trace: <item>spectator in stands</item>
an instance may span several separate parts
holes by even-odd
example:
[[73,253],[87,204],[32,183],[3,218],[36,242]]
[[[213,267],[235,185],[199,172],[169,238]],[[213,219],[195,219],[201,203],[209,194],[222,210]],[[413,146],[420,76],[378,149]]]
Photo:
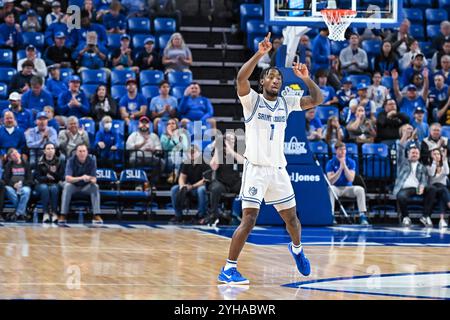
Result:
[[403,84],[406,85],[412,82],[413,78],[413,75],[417,73],[421,73],[425,70],[424,65],[424,57],[423,53],[418,53],[412,58],[411,62],[411,66],[410,66],[403,71]]
[[193,121],[202,121],[204,124],[209,123],[212,128],[216,128],[216,122],[213,116],[214,112],[213,107],[209,99],[205,97],[201,96],[201,90],[200,85],[196,82],[192,82],[186,89],[184,93],[184,97],[182,98],[178,108],[178,113],[181,120],[181,126],[185,127],[188,122]]
[[96,43],[95,43],[101,52],[106,52],[107,36],[106,30],[104,26],[100,24],[95,23],[91,23],[89,12],[85,10],[81,10],[80,14],[81,20],[81,28],[75,28],[71,31],[70,36],[70,41],[71,45],[75,48],[74,53],[74,59],[76,58],[81,50],[86,47],[87,42],[91,37],[90,42],[92,42],[93,34],[96,33]]
[[23,107],[26,109],[30,110],[35,114],[38,112],[43,111],[43,108],[48,105],[53,106],[54,102],[52,95],[48,91],[43,88],[43,79],[37,76],[33,76],[30,81],[30,85],[31,89],[24,93],[21,98]]
[[21,47],[23,41],[22,37],[22,33],[21,29],[19,25],[15,23],[16,20],[13,12],[9,12],[5,14],[4,23],[0,25],[0,47],[12,49]]
[[44,59],[47,65],[59,64],[59,67],[64,68],[72,68],[75,66],[75,62],[72,58],[72,52],[66,45],[66,35],[61,30],[55,34],[54,39],[54,44],[48,47],[47,48],[44,53]]
[[101,121],[106,115],[110,116],[112,118],[117,118],[117,104],[115,100],[108,94],[106,85],[101,84],[97,88],[96,92],[91,98],[91,115],[93,119],[97,122]]
[[[408,85],[412,84],[413,85],[415,86],[417,91],[417,95],[424,97],[425,90],[429,91],[429,76],[428,69],[424,69],[421,73],[419,72],[414,72],[411,78],[411,80],[406,83],[404,88],[402,90],[402,95],[406,95],[408,89]],[[427,75],[426,79],[423,74]]]
[[309,37],[305,34],[300,37],[299,43],[297,47],[296,54],[297,54],[299,58],[299,62],[305,64],[308,68],[308,70],[311,70],[312,66],[312,60],[313,56]]
[[84,128],[79,126],[78,118],[74,116],[67,117],[66,129],[59,132],[58,139],[58,143],[61,154],[65,155],[66,159],[72,156],[72,153],[75,149],[77,145],[82,144],[89,146],[89,138],[88,134],[84,129]]
[[400,70],[403,71],[416,64],[414,60],[416,58],[421,54],[422,60],[422,67],[426,67],[428,64],[428,62],[426,58],[420,48],[419,43],[417,40],[413,40],[410,47],[410,50],[403,55],[399,61]]
[[398,112],[396,103],[394,99],[389,98],[384,101],[384,109],[377,115],[377,119],[376,123],[377,127],[377,140],[390,146],[395,143],[396,140],[400,138],[400,133],[399,129],[405,124],[409,123],[409,116],[402,112]]
[[367,143],[373,143],[376,136],[376,130],[372,120],[366,118],[366,113],[364,107],[360,105],[356,109],[355,119],[350,122],[346,127],[349,135],[349,140],[360,144]]
[[5,160],[5,156],[9,149],[12,148],[16,149],[23,154],[25,150],[26,146],[25,135],[22,129],[17,126],[16,120],[12,111],[5,111],[3,114],[3,124],[0,128],[0,156]]
[[130,120],[136,120],[143,116],[147,115],[147,102],[144,96],[137,91],[137,82],[135,78],[130,78],[126,80],[127,94],[120,99],[119,105],[121,118],[125,121],[128,126]]
[[30,86],[30,81],[33,76],[34,67],[34,63],[32,61],[28,60],[22,64],[22,71],[16,73],[11,79],[9,88],[9,92],[13,92],[16,91],[23,94],[24,93],[29,90]]
[[367,53],[361,48],[359,48],[359,34],[352,34],[349,41],[350,45],[340,51],[339,60],[341,64],[341,70],[348,74],[362,74],[368,71],[368,66],[369,68]]
[[272,47],[270,51],[264,54],[264,55],[258,62],[258,67],[264,69],[265,69],[271,66],[275,55],[277,50],[282,44],[282,39],[280,38],[274,38],[272,42]]
[[442,47],[440,47],[438,51],[435,52],[432,58],[431,63],[431,69],[435,72],[442,69],[442,66],[441,61],[442,57],[446,55],[450,55],[450,39],[443,43]]
[[115,33],[124,34],[126,30],[127,26],[127,21],[125,16],[120,12],[122,8],[119,1],[112,1],[111,4],[110,9],[108,13],[104,15],[103,19],[103,23],[108,33]]
[[447,20],[441,22],[440,27],[440,34],[437,36],[433,38],[432,45],[433,49],[437,50],[441,49],[444,43],[450,39],[450,22]]
[[172,205],[175,210],[175,216],[169,221],[176,223],[182,223],[182,210],[187,196],[190,195],[198,198],[198,210],[197,217],[201,219],[206,216],[207,202],[207,196],[205,182],[203,175],[209,169],[208,165],[204,163],[202,158],[201,153],[196,145],[191,145],[188,160],[183,163],[178,181],[178,185],[173,186],[171,189],[171,197]]
[[319,69],[323,69],[327,70],[330,68],[331,62],[338,58],[331,54],[330,40],[328,38],[329,32],[328,28],[322,28],[317,36],[313,39],[312,44],[312,68],[311,72],[314,73]]
[[95,32],[88,32],[87,39],[86,43],[83,49],[78,52],[78,55],[72,57],[76,57],[77,63],[79,67],[78,72],[80,73],[84,70],[93,70],[101,69],[106,71],[108,78],[111,72],[106,66],[107,58],[106,51],[102,51],[97,44],[97,37]]
[[44,146],[43,151],[43,155],[39,158],[35,175],[35,178],[37,185],[35,189],[39,196],[43,210],[43,222],[46,223],[51,221],[55,223],[58,219],[58,204],[61,188],[60,184],[64,181],[65,167],[64,161],[56,155],[56,145],[51,142],[47,142]]
[[159,91],[160,95],[152,98],[150,103],[150,107],[151,117],[153,121],[155,132],[158,132],[158,125],[160,121],[167,122],[171,118],[175,118],[178,104],[177,99],[169,94],[170,90],[170,85],[168,81],[164,80],[159,83]]
[[368,86],[364,83],[359,83],[357,86],[357,97],[349,101],[349,109],[344,112],[344,120],[346,124],[355,119],[356,110],[358,106],[362,106],[365,111],[365,116],[375,122],[376,118],[375,116],[376,112],[376,106],[374,101],[370,100],[368,96]]
[[94,6],[93,5],[93,1],[91,0],[84,0],[84,5],[82,9],[86,11],[88,13],[90,21],[93,22],[97,21],[96,20],[96,11]]
[[[408,114],[412,119],[412,114],[416,107],[420,106],[425,109],[426,105],[425,100],[428,94],[428,89],[424,91],[423,96],[419,96],[417,92],[417,87],[412,84],[408,85],[407,88],[406,95],[403,96],[399,89],[398,73],[394,70],[392,73],[394,92],[398,103],[400,107],[400,111]],[[423,78],[428,78],[428,75],[426,71],[425,73],[427,76]]]
[[429,128],[428,124],[424,120],[425,110],[420,106],[415,109],[414,114],[414,118],[412,122],[411,123],[416,132],[418,141],[421,142],[429,135]]
[[430,132],[429,136],[422,141],[421,146],[421,162],[425,165],[430,165],[430,151],[437,148],[441,150],[445,155],[449,154],[449,145],[447,137],[442,136],[442,126],[438,123],[433,123],[430,127]]
[[134,17],[144,17],[149,15],[148,4],[146,0],[122,0],[121,3],[123,8],[126,10],[128,19]]
[[46,46],[50,46],[54,45],[54,37],[55,37],[57,33],[62,32],[66,35],[66,40],[65,45],[70,48],[73,45],[71,36],[70,35],[67,24],[69,17],[68,15],[64,15],[64,16],[54,22],[49,26],[46,29],[44,34],[45,42]]
[[61,72],[60,68],[58,64],[48,66],[48,70],[50,74],[50,78],[46,81],[46,88],[47,90],[51,95],[54,101],[56,102],[60,94],[68,90],[68,86],[66,82],[61,79]]
[[400,58],[409,50],[411,45],[414,40],[409,31],[411,23],[408,19],[404,19],[399,28],[399,30],[391,34],[387,40],[392,43],[392,48]]
[[320,120],[316,115],[315,110],[313,107],[312,109],[308,109],[305,113],[305,121],[306,119],[305,127],[307,138],[310,141],[318,141],[322,139],[323,127]]
[[[427,170],[429,178],[429,189],[435,189],[436,197],[439,201],[441,210],[439,226],[440,229],[447,228],[448,224],[446,222],[444,218],[445,212],[447,208],[450,208],[450,194],[447,188],[448,180],[448,176],[450,172],[449,167],[448,160],[446,154],[442,153],[440,149],[435,149],[431,151],[431,165],[427,165]],[[431,220],[427,223],[431,224]]]
[[384,103],[386,99],[390,98],[389,89],[382,85],[381,84],[382,77],[381,73],[377,71],[373,73],[373,77],[372,78],[373,84],[368,87],[368,91],[367,91],[369,99],[375,103],[376,109],[382,108]]
[[433,116],[433,120],[442,124],[443,125],[450,125],[450,111],[448,110],[449,104],[450,91],[449,86],[445,82],[443,74],[436,74],[434,77],[434,82],[435,86],[431,88],[428,97],[428,108]]
[[61,10],[61,5],[59,1],[53,1],[51,5],[51,12],[47,14],[45,20],[47,28],[48,27],[52,24],[62,19],[64,15],[64,14]]
[[58,135],[55,129],[48,126],[48,118],[46,112],[41,112],[37,113],[36,120],[36,127],[31,128],[26,131],[25,134],[26,141],[30,156],[30,164],[33,168],[37,160],[37,159],[41,153],[41,151],[48,142],[52,143],[56,147],[58,144]]
[[6,191],[6,195],[11,202],[14,209],[14,211],[8,215],[8,220],[12,222],[17,221],[15,220],[24,222],[26,219],[26,212],[27,206],[31,193],[31,188],[33,184],[31,169],[25,158],[24,159],[16,148],[9,148],[7,155],[8,161],[5,165],[3,175]]
[[97,224],[104,223],[100,215],[100,198],[99,187],[97,184],[96,174],[97,166],[95,157],[89,155],[87,144],[80,144],[75,147],[76,154],[68,159],[65,170],[65,181],[62,194],[61,214],[57,222],[63,224],[66,222],[66,217],[69,212],[70,205],[73,195],[78,194],[90,195],[92,210],[94,215],[92,223]]
[[[335,199],[333,193],[338,197],[347,197],[356,198],[358,207],[360,224],[363,225],[370,225],[367,216],[366,217],[367,211],[365,197],[366,197],[364,188],[353,184],[355,177],[355,172],[356,164],[354,160],[346,156],[346,145],[342,142],[337,142],[335,146],[336,154],[332,159],[327,162],[326,169],[327,177],[331,184],[329,192],[330,201],[331,203],[332,213],[334,216]],[[362,112],[363,116],[364,112]]]
[[407,147],[412,143],[419,145],[420,142],[418,141],[417,132],[410,124],[405,124],[399,128],[399,138],[396,142],[395,146],[397,158],[397,166],[396,171],[398,176],[400,171],[400,167],[398,164],[402,163],[407,156],[406,153]]
[[37,17],[37,14],[35,10],[31,9],[29,9],[26,14],[26,18],[27,19],[22,22],[22,31],[25,32],[40,32],[42,28],[42,27]]
[[40,58],[37,57],[36,52],[36,48],[32,45],[31,44],[26,47],[26,57],[18,61],[17,65],[17,69],[20,73],[23,67],[23,63],[28,60],[33,62],[34,66],[33,75],[38,76],[44,78],[47,76],[47,67],[44,60]]
[[95,140],[95,146],[101,162],[104,166],[109,167],[113,166],[114,162],[119,161],[119,156],[118,152],[119,144],[119,137],[118,132],[112,129],[112,118],[106,114],[101,120],[103,126],[100,126],[100,130],[96,133]]
[[192,64],[192,54],[190,50],[185,43],[181,34],[177,32],[172,34],[163,52],[162,63],[164,65],[166,73],[176,71],[191,72],[189,68]]
[[339,106],[340,110],[344,109],[345,107],[349,108],[349,102],[357,96],[352,88],[352,81],[348,78],[344,78],[342,81],[342,85],[341,89],[337,92],[338,102],[339,100]]
[[382,45],[381,51],[380,55],[376,56],[374,64],[374,70],[381,73],[384,76],[390,76],[393,69],[399,70],[398,58],[394,50],[393,50],[391,42],[385,40]]
[[8,110],[13,113],[18,127],[24,131],[33,126],[33,114],[31,110],[24,108],[21,102],[21,96],[16,92],[14,92],[9,95],[9,100],[10,104]]
[[403,218],[402,223],[405,228],[411,226],[407,204],[410,198],[417,195],[424,195],[424,213],[420,219],[423,224],[428,227],[432,225],[430,218],[434,203],[435,197],[435,193],[432,189],[426,188],[428,184],[428,177],[426,168],[423,164],[419,162],[420,154],[418,147],[415,143],[411,143],[407,148],[407,158],[404,158],[402,162],[399,162],[399,173],[395,182],[393,194],[396,196],[398,205],[400,209],[401,217]]
[[172,185],[178,175],[180,167],[184,158],[187,153],[189,145],[189,133],[185,129],[179,128],[176,119],[169,119],[167,122],[166,130],[161,136],[161,144],[162,148],[167,154],[167,164],[166,168],[171,172],[167,182]]
[[145,39],[144,45],[144,49],[140,52],[138,54],[135,60],[135,65],[138,66],[140,70],[149,70],[160,69],[161,63],[159,54],[154,49],[154,44],[155,40],[153,36],[149,36],[149,37]]
[[316,72],[316,80],[321,91],[323,95],[323,100],[322,105],[328,106],[333,105],[337,105],[338,103],[338,98],[335,91],[333,87],[329,86],[327,83],[328,78],[328,74],[327,71],[322,69]]
[[54,108],[51,106],[45,106],[43,111],[47,114],[48,121],[48,125],[56,130],[57,133],[59,133],[59,129],[60,127],[57,120],[55,119],[54,114]]
[[337,116],[332,116],[328,118],[326,126],[323,132],[323,136],[326,143],[330,146],[335,144],[339,141],[341,141],[342,142],[344,137],[344,133]]
[[74,75],[69,78],[69,90],[61,93],[58,98],[58,104],[56,110],[58,115],[63,117],[76,116],[77,118],[81,118],[87,116],[90,111],[90,106],[87,98],[84,92],[80,88],[80,84],[81,80],[78,76]]
[[444,55],[441,59],[441,61],[442,69],[438,71],[438,73],[443,75],[445,80],[446,85],[450,85],[450,55]]
[[116,49],[112,54],[112,65],[114,69],[119,70],[125,70],[123,69],[131,70],[138,74],[139,70],[139,67],[133,65],[134,61],[132,57],[132,50],[130,47],[130,36],[126,34],[122,34],[120,42],[121,44],[120,48]]
[[175,0],[149,0],[149,4],[150,16],[153,19],[157,17],[168,17],[176,19],[177,28],[181,25],[181,21],[182,17],[181,11],[177,9]]
[[114,0],[100,0],[94,2],[97,13],[97,20],[100,21],[101,21],[102,17],[103,17],[108,13],[109,13],[110,8],[113,1]]

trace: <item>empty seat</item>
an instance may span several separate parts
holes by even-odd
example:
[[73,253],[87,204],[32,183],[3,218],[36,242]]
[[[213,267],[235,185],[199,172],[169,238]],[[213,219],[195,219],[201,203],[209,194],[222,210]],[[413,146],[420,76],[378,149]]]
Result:
[[31,44],[40,49],[44,47],[45,39],[44,35],[43,33],[35,32],[23,32],[22,35],[23,43],[25,46]]
[[441,133],[441,135],[445,137],[450,138],[450,126],[442,126]]
[[184,94],[184,92],[186,89],[186,87],[173,87],[171,90],[171,95],[178,99],[179,99],[183,98]]
[[342,49],[343,49],[349,45],[349,42],[347,41],[330,41],[330,46],[331,54],[334,55],[339,56],[340,53]]
[[154,31],[156,35],[163,34],[171,34],[175,32],[176,30],[176,20],[172,18],[155,18],[154,23]]
[[253,47],[250,48],[254,51],[252,52],[257,52],[259,49],[259,43],[264,40],[264,37],[262,36],[258,36],[253,39]]
[[253,45],[253,39],[258,36],[266,36],[269,31],[269,27],[264,22],[264,20],[250,20],[246,22],[247,28],[247,47],[251,49]]
[[12,78],[17,72],[15,68],[7,67],[0,67],[0,82],[7,83],[9,83],[10,82]]
[[111,85],[125,85],[127,80],[131,78],[136,78],[136,75],[134,71],[128,70],[112,70],[111,75]]
[[241,31],[245,32],[247,31],[246,26],[247,21],[253,19],[262,19],[263,17],[263,9],[262,5],[258,4],[241,4],[240,7],[240,27]]
[[410,0],[410,6],[413,8],[432,8],[433,6],[433,0]]
[[325,124],[330,117],[334,116],[339,117],[339,109],[335,107],[329,106],[320,106],[316,108],[316,117],[318,117],[322,123],[323,124]]
[[403,9],[404,17],[407,18],[412,23],[422,23],[423,21],[423,13],[422,9],[416,8],[405,8]]
[[427,33],[427,37],[429,41],[431,41],[440,34],[440,25],[427,25],[427,29],[426,27]]
[[145,70],[140,73],[140,86],[141,88],[148,85],[158,85],[163,79],[164,81],[164,75],[162,71],[158,70]]
[[191,72],[182,72],[174,71],[169,73],[168,74],[168,82],[173,86],[187,86],[191,84],[193,80]]
[[382,42],[381,40],[366,40],[362,41],[362,49],[364,49],[369,57],[370,58],[380,54],[381,50]]
[[81,79],[83,84],[106,84],[107,82],[107,75],[106,71],[102,70],[83,70],[81,73]]
[[410,35],[414,38],[420,41],[424,40],[425,39],[425,35],[423,25],[413,24],[410,27]]
[[325,142],[321,141],[316,141],[318,142],[310,142],[309,144],[311,151],[317,159],[319,162],[323,170],[324,169],[325,171],[327,161],[329,160],[328,147],[328,146]]
[[80,87],[85,94],[88,99],[90,99],[93,94],[95,94],[98,86],[97,84],[82,84],[81,87]]
[[164,49],[167,45],[171,36],[170,34],[162,34],[157,37],[156,48],[162,51],[164,50]]
[[390,162],[389,154],[387,145],[380,143],[367,143],[362,145],[363,167],[363,176],[367,179],[378,179],[389,178],[391,173]]
[[81,125],[88,134],[91,148],[94,146],[95,142],[95,136],[96,130],[95,125],[95,121],[90,119],[80,119],[79,121],[80,127]]
[[150,24],[150,20],[147,18],[141,17],[136,17],[132,18],[128,18],[128,31],[132,34],[146,33],[150,33],[151,31]]
[[439,9],[427,8],[425,11],[426,23],[429,24],[439,24],[443,21],[448,20],[448,14],[446,10],[444,9]]
[[12,50],[8,49],[0,49],[0,66],[11,66],[13,62],[13,54]]
[[450,0],[438,0],[438,4],[439,8],[450,9]]
[[433,55],[435,51],[435,50],[432,45],[432,42],[430,41],[426,41],[428,42],[419,42],[419,46],[421,50],[425,55],[427,58],[431,58]]
[[111,86],[111,94],[112,98],[119,102],[120,98],[127,94],[127,89],[125,85],[115,85]]
[[142,95],[147,99],[149,103],[152,98],[159,95],[159,87],[157,86],[148,85],[150,86],[145,86],[141,88]]
[[108,33],[107,36],[107,47],[111,50],[117,49],[120,48],[121,43],[120,42],[121,34],[112,34]]
[[68,79],[72,76],[74,72],[73,69],[69,68],[61,68],[60,71],[61,80],[67,82],[68,82]]
[[269,28],[271,29],[272,37],[280,37],[282,36],[282,32],[285,27],[286,26],[280,25],[273,25]]
[[0,99],[8,99],[8,88],[7,84],[3,83],[0,83]]

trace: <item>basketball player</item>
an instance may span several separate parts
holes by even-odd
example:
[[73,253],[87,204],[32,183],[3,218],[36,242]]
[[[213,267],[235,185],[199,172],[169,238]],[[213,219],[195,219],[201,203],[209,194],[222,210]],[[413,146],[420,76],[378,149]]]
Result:
[[258,62],[272,47],[269,34],[259,44],[259,51],[243,65],[237,76],[237,92],[243,107],[246,132],[246,146],[244,168],[240,196],[242,200],[243,213],[241,223],[234,233],[231,243],[228,258],[225,266],[218,277],[219,282],[231,284],[249,284],[249,280],[242,276],[237,270],[237,259],[248,237],[256,222],[262,200],[267,204],[274,206],[286,224],[287,229],[292,241],[287,247],[295,259],[299,272],[305,276],[310,275],[310,263],[304,254],[300,240],[301,226],[296,213],[296,205],[294,192],[291,183],[290,177],[285,168],[287,163],[284,154],[284,138],[289,112],[310,109],[322,103],[323,97],[320,88],[310,79],[307,67],[299,63],[294,63],[293,71],[308,87],[311,96],[290,96],[282,97],[278,96],[282,83],[282,74],[276,67],[270,67],[262,71],[259,83],[262,88],[262,95],[251,89],[248,79],[256,67]]

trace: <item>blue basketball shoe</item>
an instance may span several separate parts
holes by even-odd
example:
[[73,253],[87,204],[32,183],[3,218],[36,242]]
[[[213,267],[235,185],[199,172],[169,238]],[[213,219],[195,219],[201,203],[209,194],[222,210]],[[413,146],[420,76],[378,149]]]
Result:
[[220,274],[218,277],[218,281],[222,283],[233,284],[249,284],[249,280],[244,277],[238,272],[237,268],[231,268],[225,271],[223,267]]
[[311,274],[310,264],[309,260],[305,257],[303,249],[298,255],[293,252],[292,247],[292,242],[288,243],[288,248],[293,257],[294,257],[298,270],[302,275],[307,276]]

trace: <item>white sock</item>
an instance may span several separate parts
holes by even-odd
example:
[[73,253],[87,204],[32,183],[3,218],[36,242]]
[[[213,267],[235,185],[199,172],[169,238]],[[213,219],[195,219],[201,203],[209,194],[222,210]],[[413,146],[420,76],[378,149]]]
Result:
[[294,245],[292,242],[292,252],[293,250],[294,254],[299,255],[297,254],[301,253],[302,249],[302,245],[301,243],[298,245]]
[[225,264],[224,270],[226,271],[230,269],[231,268],[237,268],[237,261],[234,261],[227,259],[226,266]]

